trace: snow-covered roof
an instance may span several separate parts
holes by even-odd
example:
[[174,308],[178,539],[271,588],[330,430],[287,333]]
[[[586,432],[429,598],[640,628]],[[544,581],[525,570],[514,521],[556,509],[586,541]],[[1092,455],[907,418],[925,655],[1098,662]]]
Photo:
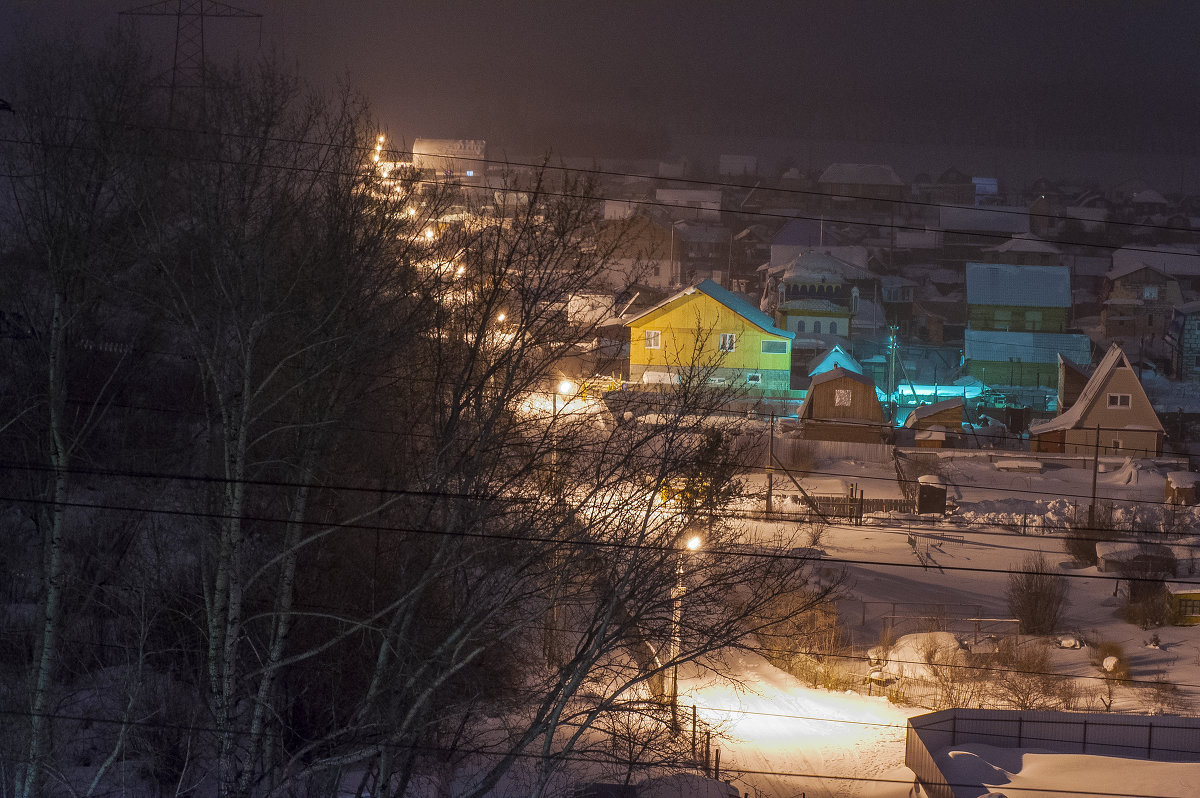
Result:
[[1090,362],[1090,340],[1086,335],[1053,333],[986,331],[968,329],[964,333],[964,355],[967,360],[996,361],[1006,362],[1012,359],[1016,362],[1045,363],[1057,363],[1057,358],[1060,353],[1075,361]]
[[1010,206],[946,206],[939,207],[940,225],[941,229],[947,231],[957,231],[1003,233],[1013,234],[1029,232],[1029,217],[1027,208]]
[[1164,277],[1171,277],[1163,269],[1140,261],[1132,260],[1123,261],[1120,265],[1115,265],[1106,272],[1105,276],[1108,280],[1113,281],[1137,272],[1143,269],[1148,269]]
[[862,367],[858,361],[839,345],[835,345],[809,360],[807,375],[811,377],[819,372],[827,371],[837,367],[841,367],[862,374]]
[[823,252],[811,251],[802,253],[791,260],[784,269],[783,279],[788,280],[802,279],[806,276],[828,274],[840,276],[844,279],[858,280],[871,278],[873,276],[869,271],[846,260]]
[[1029,233],[1017,234],[1011,239],[995,247],[987,248],[987,251],[1000,253],[1017,252],[1026,253],[1061,254],[1061,250],[1052,244]]
[[887,185],[904,186],[903,182],[890,165],[867,164],[835,163],[827,167],[818,179],[819,183],[870,185]]
[[1129,198],[1130,202],[1137,204],[1152,204],[1165,205],[1169,204],[1162,194],[1152,188],[1148,188],[1134,193]]
[[944,411],[951,410],[957,407],[961,410],[963,403],[962,397],[957,397],[933,403],[922,405],[917,407],[909,414],[904,423],[905,428],[914,428],[919,420],[932,416]]
[[1200,276],[1200,253],[1196,248],[1179,245],[1157,245],[1152,247],[1144,246],[1127,246],[1112,252],[1112,268],[1118,268],[1132,261],[1155,266],[1165,273],[1176,277],[1185,276]]
[[[1114,370],[1119,367],[1132,369],[1132,365],[1118,344],[1112,344],[1073,404],[1064,412],[1052,419],[1031,425],[1030,434],[1039,435],[1055,431],[1061,431],[1075,428],[1104,391]],[[1154,415],[1154,426],[1142,428],[1160,432],[1165,431]],[[1149,407],[1149,401],[1143,393],[1143,399]]]
[[1026,307],[1054,307],[1067,308],[1071,307],[1070,272],[1065,267],[980,263],[970,262],[966,264],[967,303],[975,305],[1002,305]]
[[848,314],[849,310],[845,306],[839,305],[827,299],[813,298],[804,298],[781,301],[777,307],[781,310],[803,310],[816,312]]

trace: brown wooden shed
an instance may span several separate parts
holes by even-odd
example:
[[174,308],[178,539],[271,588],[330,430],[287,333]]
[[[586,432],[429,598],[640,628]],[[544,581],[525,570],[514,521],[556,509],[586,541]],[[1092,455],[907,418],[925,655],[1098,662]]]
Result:
[[884,421],[883,411],[877,395],[874,381],[870,378],[838,366],[831,370],[814,376],[805,399],[797,413],[806,439],[864,443],[889,443],[890,425]]

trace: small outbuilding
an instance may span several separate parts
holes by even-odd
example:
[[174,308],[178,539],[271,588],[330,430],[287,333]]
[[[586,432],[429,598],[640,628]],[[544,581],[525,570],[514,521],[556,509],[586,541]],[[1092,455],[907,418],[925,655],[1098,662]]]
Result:
[[962,446],[965,438],[962,427],[963,413],[963,401],[960,396],[934,403],[922,405],[916,408],[909,414],[904,423],[904,428],[913,431],[913,439],[916,446],[923,448],[958,448]]
[[797,411],[804,439],[879,444],[889,442],[890,427],[885,421],[874,381],[870,378],[842,367],[837,367],[813,376],[807,395]]
[[1173,471],[1166,474],[1165,485],[1165,498],[1168,503],[1191,506],[1197,504],[1197,481],[1200,477],[1200,473],[1185,471]]

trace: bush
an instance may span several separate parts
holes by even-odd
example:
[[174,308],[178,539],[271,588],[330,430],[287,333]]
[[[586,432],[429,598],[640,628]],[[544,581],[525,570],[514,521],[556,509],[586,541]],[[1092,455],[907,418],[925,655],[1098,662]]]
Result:
[[1020,621],[1020,632],[1027,634],[1050,634],[1055,630],[1068,604],[1067,581],[1063,575],[1050,572],[1048,563],[1040,552],[1029,557],[1010,576],[1006,595],[1010,612]]
[[1089,657],[1091,664],[1103,671],[1103,662],[1110,656],[1116,658],[1116,664],[1110,671],[1105,671],[1106,677],[1110,678],[1117,682],[1128,682],[1131,678],[1131,672],[1128,659],[1121,644],[1113,641],[1100,640],[1096,644]]
[[995,666],[989,671],[990,681],[987,695],[1002,707],[1023,710],[1073,710],[1084,698],[1073,677],[1053,673],[1049,651],[1045,645],[1038,641],[1022,643],[1007,639],[1002,641],[993,662]]

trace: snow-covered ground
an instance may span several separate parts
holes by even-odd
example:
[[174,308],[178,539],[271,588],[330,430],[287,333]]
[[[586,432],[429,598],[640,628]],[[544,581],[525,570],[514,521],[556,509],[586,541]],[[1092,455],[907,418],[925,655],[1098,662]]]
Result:
[[1152,798],[1190,798],[1200,793],[1200,764],[1155,762],[1104,756],[1055,753],[1037,749],[1002,748],[981,744],[967,744],[953,747],[938,757],[939,766],[959,798],[972,798],[1001,794],[1007,798],[1078,798],[1082,796],[1146,796]]
[[[1056,525],[1087,509],[1092,489],[1090,469],[1051,465],[1041,473],[1007,472],[984,460],[951,460],[944,463],[943,474],[958,512],[946,519],[875,517],[863,526],[829,524],[819,545],[825,578],[844,567],[849,591],[839,603],[840,616],[861,652],[877,642],[885,626],[895,634],[926,631],[937,625],[971,636],[1014,633],[1005,595],[1011,569],[1036,552],[1069,578],[1069,605],[1059,630],[1087,642],[1108,641],[1123,646],[1136,685],[1117,689],[1112,710],[1144,713],[1150,706],[1150,683],[1159,678],[1177,684],[1183,700],[1200,709],[1200,627],[1164,627],[1147,631],[1120,619],[1115,574],[1073,566],[1056,529],[1043,530],[1041,520]],[[891,705],[881,698],[811,689],[763,661],[745,656],[738,665],[747,686],[744,690],[695,683],[688,694],[709,722],[726,724],[734,740],[721,760],[727,775],[737,773],[734,785],[754,796],[870,796],[888,798],[910,795],[913,774],[903,767],[904,719],[925,709]],[[989,785],[1006,795],[1051,795],[1036,789],[1064,790],[1062,794],[1200,795],[1200,765],[1161,764],[1114,758],[958,746],[946,760],[961,780],[974,773],[983,773],[963,795],[986,795]],[[1155,529],[1163,520],[1164,471],[1114,459],[1097,475],[1096,496],[1112,502],[1113,523],[1124,529]],[[841,493],[851,481],[865,488],[867,497],[898,495],[893,469],[887,465],[838,462],[802,479],[802,486],[813,493]],[[1098,688],[1105,683],[1088,650],[1048,647],[1054,672],[1075,676],[1081,686]],[[746,521],[746,540],[770,546],[795,526]],[[1186,512],[1175,521],[1194,530],[1197,518]],[[866,675],[866,661],[849,662]],[[1200,574],[1179,578],[1200,583]],[[1156,633],[1158,646],[1146,645]]]
[[914,776],[902,766],[907,717],[923,710],[892,705],[885,698],[813,689],[754,655],[738,654],[732,665],[744,684],[737,686],[689,681],[681,674],[681,702],[696,705],[702,720],[725,731],[731,740],[722,754],[722,778],[730,778],[743,794],[788,798],[803,793],[808,796],[906,795]]

